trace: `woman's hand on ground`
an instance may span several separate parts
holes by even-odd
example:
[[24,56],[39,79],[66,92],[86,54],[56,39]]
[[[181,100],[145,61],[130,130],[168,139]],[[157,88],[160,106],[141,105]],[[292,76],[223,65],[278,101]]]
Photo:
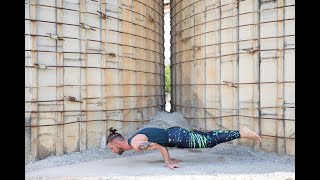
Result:
[[173,170],[176,168],[180,168],[181,167],[177,164],[173,163],[165,163],[165,165],[169,168]]

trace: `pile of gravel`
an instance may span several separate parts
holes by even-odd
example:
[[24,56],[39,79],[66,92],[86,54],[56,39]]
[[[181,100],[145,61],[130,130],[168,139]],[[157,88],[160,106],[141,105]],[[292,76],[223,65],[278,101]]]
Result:
[[149,122],[141,127],[141,129],[146,127],[150,127],[167,128],[175,126],[179,126],[181,127],[189,130],[194,129],[198,129],[197,125],[196,124],[192,124],[185,119],[181,113],[177,112],[169,113],[164,111],[160,111],[152,118],[151,118]]

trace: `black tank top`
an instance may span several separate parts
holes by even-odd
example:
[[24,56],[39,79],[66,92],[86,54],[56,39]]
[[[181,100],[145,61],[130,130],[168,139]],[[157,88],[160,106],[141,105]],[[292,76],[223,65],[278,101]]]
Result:
[[168,143],[168,130],[166,129],[156,128],[150,127],[146,127],[148,128],[144,128],[138,131],[128,139],[128,143],[131,147],[131,141],[134,136],[138,134],[143,134],[147,136],[148,137],[148,141],[151,142],[157,143],[161,145],[162,146],[166,147]]

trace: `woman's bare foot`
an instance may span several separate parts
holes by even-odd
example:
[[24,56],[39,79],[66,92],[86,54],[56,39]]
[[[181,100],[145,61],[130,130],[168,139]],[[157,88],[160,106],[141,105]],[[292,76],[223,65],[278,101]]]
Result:
[[241,129],[240,127],[240,137],[243,138],[244,138],[257,141],[258,142],[260,142],[261,138],[258,134],[246,127],[242,127]]

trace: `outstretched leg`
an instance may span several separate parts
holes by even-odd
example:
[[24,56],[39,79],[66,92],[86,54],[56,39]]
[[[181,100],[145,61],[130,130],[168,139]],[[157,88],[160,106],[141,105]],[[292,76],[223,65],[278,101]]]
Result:
[[209,132],[207,133],[212,137],[209,142],[210,142],[208,147],[213,147],[218,144],[225,142],[227,142],[233,140],[237,138],[243,138],[256,141],[258,142],[260,141],[260,137],[258,134],[251,130],[246,127],[242,127],[239,131],[229,130],[220,130]]
[[218,144],[226,142],[231,141],[233,140],[241,137],[240,131],[236,130],[217,130],[209,132],[206,133],[208,138],[208,148],[211,148],[217,145]]
[[240,138],[240,131],[228,130],[218,130],[209,132],[205,132],[194,130],[189,131],[185,129],[181,128],[174,128],[169,134],[169,143],[170,143],[176,147],[181,148],[211,148],[218,144],[236,139],[236,138]]
[[188,148],[211,148],[217,145],[218,144],[226,142],[231,141],[238,138],[245,138],[247,139],[259,141],[260,140],[260,136],[256,133],[245,127],[240,129],[241,130],[217,130],[208,132],[204,132],[195,130],[190,131],[180,127],[173,127],[175,128],[170,128],[168,136],[169,140],[168,148],[169,147]]

